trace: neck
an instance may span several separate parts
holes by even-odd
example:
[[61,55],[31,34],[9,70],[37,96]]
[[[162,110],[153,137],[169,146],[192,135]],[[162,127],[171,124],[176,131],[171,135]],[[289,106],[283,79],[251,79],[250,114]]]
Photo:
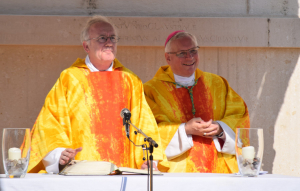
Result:
[[195,80],[195,76],[194,74],[188,77],[185,77],[174,74],[174,78],[175,82],[184,86],[189,86],[193,85]]
[[90,58],[90,62],[100,71],[102,71],[106,70],[111,66],[112,60],[104,61],[95,61]]
[[184,80],[191,79],[195,78],[195,73],[191,74],[193,75],[187,76],[181,76],[174,73],[174,78],[176,78]]

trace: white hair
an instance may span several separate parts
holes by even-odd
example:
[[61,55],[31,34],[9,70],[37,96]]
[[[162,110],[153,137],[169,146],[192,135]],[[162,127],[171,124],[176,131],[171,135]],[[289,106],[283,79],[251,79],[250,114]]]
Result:
[[81,41],[82,42],[86,41],[90,38],[89,35],[89,30],[92,25],[96,23],[106,23],[110,24],[113,28],[116,34],[116,32],[117,32],[113,24],[110,22],[109,21],[106,17],[98,15],[97,15],[95,16],[94,16],[88,20],[86,24],[82,30],[80,37]]
[[167,42],[167,43],[165,47],[165,52],[169,52],[173,50],[171,50],[171,45],[173,41],[178,39],[186,37],[190,37],[197,47],[198,45],[197,40],[195,36],[192,34],[188,32],[180,32],[176,34]]

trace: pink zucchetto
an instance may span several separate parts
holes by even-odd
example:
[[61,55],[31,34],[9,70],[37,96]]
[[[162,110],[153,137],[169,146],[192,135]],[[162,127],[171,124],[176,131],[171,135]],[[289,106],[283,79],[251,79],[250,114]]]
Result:
[[179,31],[175,31],[170,34],[167,38],[165,42],[165,47],[166,45],[171,38],[175,35],[180,32],[186,32],[183,30],[177,30]]

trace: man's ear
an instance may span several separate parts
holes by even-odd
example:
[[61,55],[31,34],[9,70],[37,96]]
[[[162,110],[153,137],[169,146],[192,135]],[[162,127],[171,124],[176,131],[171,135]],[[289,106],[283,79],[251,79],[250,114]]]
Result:
[[89,53],[90,49],[89,51],[89,46],[87,42],[85,40],[82,45],[83,45],[84,50],[88,53]]
[[170,54],[166,53],[165,54],[165,58],[168,64],[169,64],[170,60],[171,62]]

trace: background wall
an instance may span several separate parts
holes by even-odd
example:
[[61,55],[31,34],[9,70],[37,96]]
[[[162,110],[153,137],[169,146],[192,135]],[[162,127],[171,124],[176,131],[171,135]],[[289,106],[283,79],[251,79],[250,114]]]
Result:
[[29,15],[82,15],[99,14],[107,16],[131,16],[180,17],[261,17],[298,17],[298,13],[299,1],[297,0],[233,0],[213,0],[209,1],[203,0],[188,0],[184,1],[174,0],[175,1],[167,0],[163,1],[159,0],[154,0],[150,1],[144,0],[129,0],[125,1],[117,0],[63,0],[48,0],[44,1],[36,0],[28,0],[24,1],[20,0],[1,0],[0,14]]
[[[25,1],[17,0],[1,0],[0,6],[0,129],[22,127],[31,128],[42,106],[48,92],[58,78],[61,71],[69,66],[79,57],[84,58],[85,54],[80,45],[79,36],[81,25],[72,26],[60,35],[67,39],[73,38],[72,43],[64,42],[58,45],[44,42],[42,37],[34,39],[34,35],[38,36],[44,33],[34,33],[40,28],[49,27],[49,33],[61,30],[56,25],[46,22],[44,15],[63,16],[71,16],[75,18],[97,14],[109,16],[119,16],[158,17],[157,20],[163,20],[167,17],[195,17],[201,19],[211,17],[234,18],[261,18],[270,19],[274,28],[267,27],[267,34],[269,30],[274,36],[260,34],[265,36],[267,44],[262,46],[249,46],[227,45],[218,46],[211,42],[200,48],[200,69],[218,74],[226,78],[234,90],[243,97],[249,108],[251,123],[251,128],[263,128],[265,140],[264,164],[263,169],[273,173],[300,176],[299,152],[300,116],[300,81],[299,72],[300,39],[298,35],[300,31],[299,16],[299,0],[210,0],[163,1],[130,0],[126,1],[116,0],[83,0],[47,1],[29,0]],[[118,59],[126,66],[133,71],[145,82],[153,77],[159,66],[165,65],[163,43],[162,39],[161,46],[147,45],[131,46],[124,44],[118,47]],[[22,20],[27,15],[34,15],[42,20],[44,24],[39,26],[26,25],[13,19],[8,15],[14,15],[18,19]],[[229,25],[225,25],[223,30],[239,32],[243,27],[233,28]],[[207,27],[214,27],[215,21],[204,25],[203,30]],[[253,32],[257,31],[260,26],[253,26]],[[3,166],[0,162],[0,173],[3,173]],[[59,34],[55,34],[52,39],[59,38]],[[276,23],[277,18],[284,19]],[[16,32],[19,38],[13,38]],[[24,38],[19,37],[24,32]],[[262,38],[257,34],[256,39]],[[9,31],[12,36],[7,36]],[[202,30],[200,25],[198,31]],[[34,44],[30,42],[38,42]]]

